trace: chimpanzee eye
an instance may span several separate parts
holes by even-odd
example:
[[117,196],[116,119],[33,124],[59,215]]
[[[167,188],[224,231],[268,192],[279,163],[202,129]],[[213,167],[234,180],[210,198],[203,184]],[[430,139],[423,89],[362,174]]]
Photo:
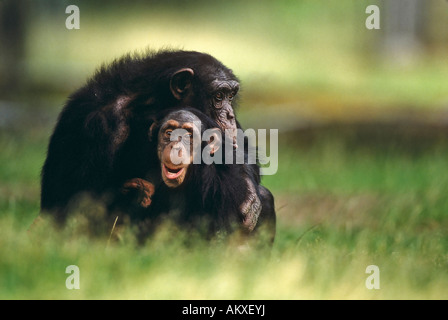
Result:
[[166,136],[169,137],[171,136],[172,130],[166,130],[165,133]]
[[232,101],[234,97],[234,95],[232,92],[228,97],[229,100]]
[[193,134],[189,133],[185,135],[184,136],[184,142],[187,143],[192,143],[192,135]]
[[219,101],[223,100],[224,96],[225,95],[221,92],[219,92],[215,94],[215,99]]

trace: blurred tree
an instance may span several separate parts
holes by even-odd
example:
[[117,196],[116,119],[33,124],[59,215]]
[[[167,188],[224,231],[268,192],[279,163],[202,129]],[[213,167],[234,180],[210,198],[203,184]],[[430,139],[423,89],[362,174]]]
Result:
[[448,44],[448,0],[426,0],[431,4],[426,4],[427,10],[425,10],[425,16],[426,18],[424,38],[425,44],[432,46],[442,46],[446,47]]
[[22,0],[0,1],[0,84],[0,95],[13,94],[20,90],[25,78],[24,73],[25,65],[24,60],[25,56],[26,28],[26,16],[27,4]]
[[423,14],[429,2],[420,0],[394,0],[392,1],[384,1],[385,20],[384,23],[384,43],[386,55],[395,62],[401,62],[405,64],[411,60],[420,50],[421,43],[420,41],[423,34],[424,19],[425,15]]

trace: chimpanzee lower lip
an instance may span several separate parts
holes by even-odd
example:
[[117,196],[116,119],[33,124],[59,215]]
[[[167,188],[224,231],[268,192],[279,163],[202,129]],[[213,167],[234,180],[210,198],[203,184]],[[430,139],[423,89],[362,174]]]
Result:
[[171,179],[175,179],[177,178],[183,173],[184,169],[185,168],[180,168],[174,169],[166,167],[163,163],[163,170],[166,177],[166,178]]

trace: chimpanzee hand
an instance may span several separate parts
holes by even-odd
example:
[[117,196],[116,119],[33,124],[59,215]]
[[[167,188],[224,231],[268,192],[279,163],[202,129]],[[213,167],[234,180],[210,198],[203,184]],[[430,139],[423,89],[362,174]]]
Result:
[[261,202],[256,192],[255,187],[250,178],[246,178],[246,182],[248,187],[248,193],[244,202],[240,208],[241,212],[244,216],[243,226],[250,232],[253,231],[258,221],[261,212],[262,206]]
[[139,206],[146,208],[151,204],[151,198],[155,191],[155,188],[153,184],[143,179],[139,178],[135,178],[125,182],[121,191],[124,195],[128,195],[132,197]]

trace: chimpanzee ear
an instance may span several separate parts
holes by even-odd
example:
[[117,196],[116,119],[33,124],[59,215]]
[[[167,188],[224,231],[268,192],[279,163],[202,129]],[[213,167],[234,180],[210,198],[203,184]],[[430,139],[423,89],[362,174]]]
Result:
[[217,128],[215,128],[210,130],[208,140],[208,147],[210,151],[210,155],[212,155],[216,153],[221,147],[222,141],[221,131]]
[[170,81],[170,88],[172,93],[176,99],[180,100],[184,97],[188,90],[191,86],[191,81],[194,75],[194,71],[192,69],[188,68],[182,68],[174,73],[171,78]]
[[158,129],[156,129],[157,127],[157,123],[155,120],[151,125],[148,131],[148,137],[150,142],[152,142],[154,138],[155,131]]

